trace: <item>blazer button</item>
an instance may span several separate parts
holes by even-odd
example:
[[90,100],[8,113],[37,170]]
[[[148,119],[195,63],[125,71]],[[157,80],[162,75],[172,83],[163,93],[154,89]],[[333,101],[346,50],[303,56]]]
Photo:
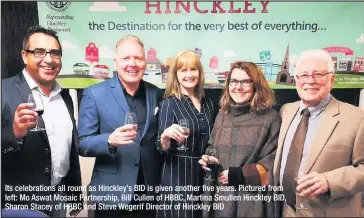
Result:
[[49,173],[50,172],[50,168],[48,167],[46,167],[44,171],[45,173]]
[[49,149],[47,147],[45,150],[46,153],[49,153]]
[[139,167],[139,163],[135,163],[135,166],[138,167]]

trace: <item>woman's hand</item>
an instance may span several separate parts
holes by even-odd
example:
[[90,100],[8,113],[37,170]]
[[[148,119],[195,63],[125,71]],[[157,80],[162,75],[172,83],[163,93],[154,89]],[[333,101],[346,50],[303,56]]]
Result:
[[211,169],[207,167],[207,164],[219,164],[219,160],[216,157],[207,155],[202,155],[201,160],[200,158],[199,163],[205,171],[211,171]]
[[184,135],[183,136],[184,131],[182,127],[176,124],[172,124],[171,126],[165,129],[161,136],[161,145],[163,149],[164,150],[168,150],[170,146],[171,139],[173,139],[178,142],[182,142],[185,140]]
[[228,180],[228,176],[229,170],[224,170],[220,175],[218,178],[218,181],[223,184],[226,185],[229,183]]

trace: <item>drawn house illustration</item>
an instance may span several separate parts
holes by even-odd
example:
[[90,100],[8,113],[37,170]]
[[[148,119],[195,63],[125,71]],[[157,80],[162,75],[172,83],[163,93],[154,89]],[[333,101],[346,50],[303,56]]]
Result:
[[334,63],[334,68],[336,72],[337,69],[337,57],[331,57],[331,58]]
[[77,63],[73,65],[73,70],[74,74],[83,75],[89,75],[90,71],[90,66],[84,63]]
[[168,78],[168,72],[173,63],[174,59],[175,58],[170,57],[168,58],[167,58],[165,66],[164,64],[161,65],[162,79],[162,83],[166,83]]
[[93,71],[93,75],[97,77],[108,78],[109,74],[109,70],[110,70],[108,66],[99,64],[98,64],[94,66]]
[[347,73],[345,72],[350,72],[352,71],[353,63],[353,58],[351,57],[341,57],[338,59],[337,70],[337,71]]
[[284,58],[282,62],[281,69],[277,76],[276,83],[277,84],[290,85],[294,85],[295,83],[294,77],[290,75],[289,70],[290,66],[289,57],[289,46],[288,44]]
[[355,73],[364,73],[364,57],[356,57],[354,64],[353,71]]
[[146,63],[146,75],[161,75],[161,62],[157,57],[157,53],[155,49],[154,48],[150,48],[148,51]]

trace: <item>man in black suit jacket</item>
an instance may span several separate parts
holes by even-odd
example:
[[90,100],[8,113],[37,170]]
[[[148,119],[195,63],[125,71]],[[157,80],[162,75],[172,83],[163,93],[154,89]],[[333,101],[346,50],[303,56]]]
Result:
[[[22,73],[2,81],[2,139],[1,143],[2,157],[2,208],[9,209],[18,209],[17,205],[26,205],[22,208],[38,210],[52,216],[65,217],[65,207],[58,209],[54,204],[57,200],[55,196],[60,195],[67,197],[57,201],[73,203],[70,215],[76,216],[82,208],[82,191],[69,191],[70,187],[81,187],[81,178],[77,146],[77,136],[72,99],[67,91],[61,88],[55,79],[62,67],[62,49],[56,32],[37,26],[29,29],[23,41],[22,57],[25,64],[25,68]],[[41,96],[44,107],[44,114],[40,117],[34,110],[34,104],[27,103],[29,94]],[[46,130],[40,131],[28,131],[36,125],[36,118],[40,126]],[[20,197],[21,193],[28,196],[24,198]],[[41,201],[39,196],[44,197]]]

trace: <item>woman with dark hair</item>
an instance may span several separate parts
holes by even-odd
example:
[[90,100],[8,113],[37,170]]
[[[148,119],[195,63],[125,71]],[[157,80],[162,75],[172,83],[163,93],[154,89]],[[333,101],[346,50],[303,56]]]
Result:
[[[222,97],[220,101],[221,110],[216,118],[209,141],[209,146],[207,149],[215,148],[217,155],[214,157],[208,154],[203,155],[199,162],[206,171],[210,171],[206,164],[218,164],[219,169],[212,184],[216,186],[230,186],[223,190],[216,193],[205,193],[205,195],[212,194],[212,198],[206,199],[212,203],[220,203],[224,205],[223,210],[211,210],[207,212],[209,217],[262,217],[273,216],[272,211],[273,204],[269,205],[270,202],[262,201],[255,197],[266,193],[259,189],[268,185],[268,171],[272,168],[276,150],[281,121],[279,114],[272,107],[274,100],[274,95],[267,82],[261,70],[256,64],[248,62],[235,62],[232,66],[227,77]],[[248,188],[250,184],[252,190],[241,189],[243,187]],[[233,195],[236,200],[231,200]]]

